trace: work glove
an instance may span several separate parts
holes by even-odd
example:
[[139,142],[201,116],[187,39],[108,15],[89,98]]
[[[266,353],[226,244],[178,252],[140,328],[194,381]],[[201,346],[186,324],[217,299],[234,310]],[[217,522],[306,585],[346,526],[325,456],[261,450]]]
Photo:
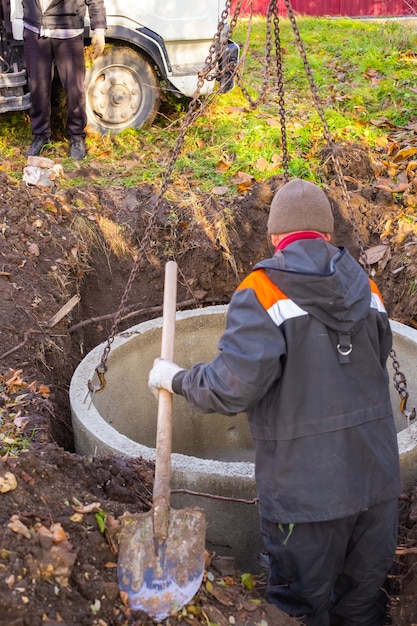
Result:
[[175,363],[167,359],[157,358],[154,362],[153,367],[149,374],[148,384],[154,396],[158,399],[158,391],[162,388],[172,393],[172,381],[176,373],[185,369],[180,367]]
[[93,59],[97,59],[103,55],[105,44],[105,29],[95,29],[93,32],[91,41],[93,49]]

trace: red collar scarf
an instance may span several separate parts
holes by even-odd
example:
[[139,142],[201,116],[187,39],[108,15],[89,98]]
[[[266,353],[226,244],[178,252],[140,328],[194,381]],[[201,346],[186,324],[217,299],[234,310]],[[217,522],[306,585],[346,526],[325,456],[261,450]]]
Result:
[[277,252],[278,250],[282,250],[289,245],[294,242],[300,240],[322,238],[320,239],[324,239],[323,235],[315,231],[301,231],[297,232],[291,233],[284,237],[276,247],[274,252]]

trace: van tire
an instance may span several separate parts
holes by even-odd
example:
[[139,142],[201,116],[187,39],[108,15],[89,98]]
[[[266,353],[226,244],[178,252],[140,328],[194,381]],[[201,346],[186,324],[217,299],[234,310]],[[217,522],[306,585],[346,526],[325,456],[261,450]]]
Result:
[[86,97],[87,123],[90,128],[98,131],[103,134],[107,132],[118,133],[127,128],[137,128],[152,124],[158,110],[160,102],[160,89],[157,75],[150,61],[139,53],[129,47],[106,46],[105,55],[92,62],[86,73]]

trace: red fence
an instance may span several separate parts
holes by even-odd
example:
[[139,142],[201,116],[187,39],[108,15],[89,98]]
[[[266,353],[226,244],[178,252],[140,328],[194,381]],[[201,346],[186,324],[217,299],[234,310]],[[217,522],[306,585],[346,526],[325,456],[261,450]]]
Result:
[[[292,0],[291,5],[294,11],[300,14],[315,16],[323,16],[327,15],[332,16],[342,15],[354,17],[367,16],[406,16],[411,14],[417,17],[417,0]],[[269,0],[242,0],[242,15],[247,15],[250,11],[250,5],[252,4],[252,14],[265,15],[269,4]],[[283,0],[278,0],[279,11],[281,15],[286,15],[287,11]],[[236,0],[232,0],[232,12],[236,4]]]

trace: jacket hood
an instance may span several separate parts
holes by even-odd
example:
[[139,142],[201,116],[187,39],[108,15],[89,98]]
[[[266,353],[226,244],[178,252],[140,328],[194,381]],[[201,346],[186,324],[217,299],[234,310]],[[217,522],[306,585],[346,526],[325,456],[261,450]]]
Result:
[[254,269],[263,269],[269,278],[293,301],[312,316],[332,329],[340,333],[355,333],[368,316],[371,296],[368,276],[346,248],[338,248],[320,239],[295,241],[282,250],[276,252],[273,257],[256,265]]

